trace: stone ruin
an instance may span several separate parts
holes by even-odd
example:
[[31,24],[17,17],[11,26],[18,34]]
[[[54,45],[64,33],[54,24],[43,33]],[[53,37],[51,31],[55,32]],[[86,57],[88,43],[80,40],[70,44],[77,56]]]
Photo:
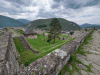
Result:
[[74,38],[81,36],[85,33],[87,33],[87,31],[74,31],[74,34],[71,36]]
[[74,40],[64,45],[58,49],[57,49],[41,58],[38,59],[30,64],[26,67],[22,68],[24,69],[19,69],[18,58],[19,55],[17,51],[16,50],[11,34],[12,33],[4,33],[0,38],[0,75],[58,75],[58,74],[62,69],[66,63],[67,63],[70,58],[71,55],[74,54],[74,53],[82,43],[85,39],[91,32],[92,31],[88,31],[90,32],[82,33],[82,35],[78,37]]
[[16,52],[16,47],[15,47],[11,33],[7,32],[3,34],[0,38],[0,75],[11,75],[18,74],[19,70],[19,69],[18,58],[17,60],[18,56],[19,56],[17,50]]
[[21,30],[24,31],[25,31],[24,27],[10,27],[17,31]]
[[35,50],[34,50],[27,41],[23,35],[19,37],[20,40],[22,44],[26,51],[27,50],[31,50],[35,53],[38,54],[40,52]]

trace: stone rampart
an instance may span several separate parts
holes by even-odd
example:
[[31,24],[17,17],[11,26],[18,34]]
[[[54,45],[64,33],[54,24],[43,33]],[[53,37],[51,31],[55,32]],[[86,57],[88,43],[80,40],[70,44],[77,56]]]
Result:
[[84,35],[78,37],[74,40],[64,45],[58,49],[57,49],[50,53],[39,59],[38,59],[30,64],[26,67],[22,69],[19,69],[18,61],[17,58],[18,54],[17,54],[16,50],[12,37],[10,33],[6,33],[1,36],[0,39],[0,74],[3,75],[16,75],[14,74],[19,75],[58,75],[58,74],[62,69],[68,61],[70,58],[70,56],[74,54],[74,53],[83,42],[86,38],[91,32],[92,31],[88,32],[87,32],[83,34]]
[[58,74],[62,69],[66,63],[67,63],[70,58],[71,55],[75,53],[75,52],[82,43],[91,32],[92,31],[88,32],[87,32],[82,35],[84,36],[80,36],[76,38],[76,39],[72,41],[67,44],[63,45],[61,48],[57,49],[43,57],[44,58],[37,59],[37,60],[33,62],[29,65],[23,69],[21,70],[20,71],[19,75],[58,75]]
[[19,66],[17,58],[17,54],[15,45],[14,44],[13,39],[11,35],[11,33],[7,32],[8,33],[4,33],[0,38],[0,75],[14,75],[18,73],[19,71]]

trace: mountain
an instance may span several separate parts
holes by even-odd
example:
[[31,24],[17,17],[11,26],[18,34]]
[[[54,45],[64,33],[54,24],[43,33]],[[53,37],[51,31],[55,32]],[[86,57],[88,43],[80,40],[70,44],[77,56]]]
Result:
[[29,23],[30,22],[32,21],[25,19],[16,19],[19,21],[25,24]]
[[6,27],[21,27],[25,26],[24,23],[21,22],[12,18],[11,18],[4,16],[0,15],[0,27],[3,27],[1,28]]
[[94,24],[90,24],[86,23],[79,26],[82,28],[87,28],[94,27],[92,28],[96,27],[94,28],[100,28],[100,25]]
[[[38,27],[47,25],[48,26],[44,28],[48,30],[50,22],[51,22],[53,18],[48,18],[50,19],[39,19],[29,22],[31,23],[26,24],[26,26],[25,27],[29,29],[32,28],[37,28]],[[80,29],[80,26],[77,24],[73,22],[66,20],[62,18],[57,18],[59,21],[62,27],[62,30],[76,30]]]

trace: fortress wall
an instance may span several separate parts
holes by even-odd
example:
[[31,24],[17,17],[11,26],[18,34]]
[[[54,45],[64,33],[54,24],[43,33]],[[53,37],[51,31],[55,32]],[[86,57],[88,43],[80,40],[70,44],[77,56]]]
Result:
[[22,44],[26,50],[31,50],[35,53],[38,54],[40,52],[35,50],[34,50],[27,41],[23,35],[19,37],[20,40]]
[[17,58],[18,54],[17,56],[16,48],[14,44],[12,36],[10,32],[7,32],[3,34],[0,38],[0,75],[13,75],[18,73],[19,71],[19,66]]
[[89,32],[87,32],[78,37],[74,40],[62,46],[61,48],[57,49],[43,57],[44,58],[37,59],[37,60],[33,62],[29,65],[23,69],[19,71],[21,72],[17,75],[58,75],[58,74],[62,69],[68,61],[69,60],[71,55],[73,55],[78,48],[83,42],[86,38],[91,32],[90,30]]
[[3,34],[0,38],[0,75],[16,75],[14,74],[19,75],[58,75],[58,74],[62,69],[68,61],[69,60],[71,55],[73,55],[78,48],[83,42],[86,38],[91,32],[92,31],[88,32],[87,32],[78,37],[74,40],[64,45],[58,49],[57,49],[41,58],[36,60],[26,67],[22,69],[19,69],[18,59],[18,55],[16,51],[16,47],[15,47],[11,33],[6,32],[6,33]]

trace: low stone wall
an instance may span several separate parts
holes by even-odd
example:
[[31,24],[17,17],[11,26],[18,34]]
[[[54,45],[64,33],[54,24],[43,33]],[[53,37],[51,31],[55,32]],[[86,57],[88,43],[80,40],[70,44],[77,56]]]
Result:
[[22,44],[26,50],[31,50],[35,53],[39,53],[39,51],[35,51],[30,45],[27,41],[24,36],[20,36],[19,38]]
[[17,58],[18,54],[17,56],[16,48],[14,44],[13,39],[11,35],[11,33],[7,32],[8,33],[4,33],[0,38],[0,75],[13,75],[18,74],[19,70],[19,66]]
[[74,40],[70,42],[69,43],[62,46],[61,48],[57,49],[43,57],[44,58],[37,59],[37,60],[33,62],[29,65],[23,69],[19,71],[21,72],[17,75],[58,75],[58,74],[62,69],[68,61],[70,59],[70,55],[74,54],[74,53],[86,38],[91,32],[92,31],[88,32],[87,32],[83,34],[83,36],[78,37]]

